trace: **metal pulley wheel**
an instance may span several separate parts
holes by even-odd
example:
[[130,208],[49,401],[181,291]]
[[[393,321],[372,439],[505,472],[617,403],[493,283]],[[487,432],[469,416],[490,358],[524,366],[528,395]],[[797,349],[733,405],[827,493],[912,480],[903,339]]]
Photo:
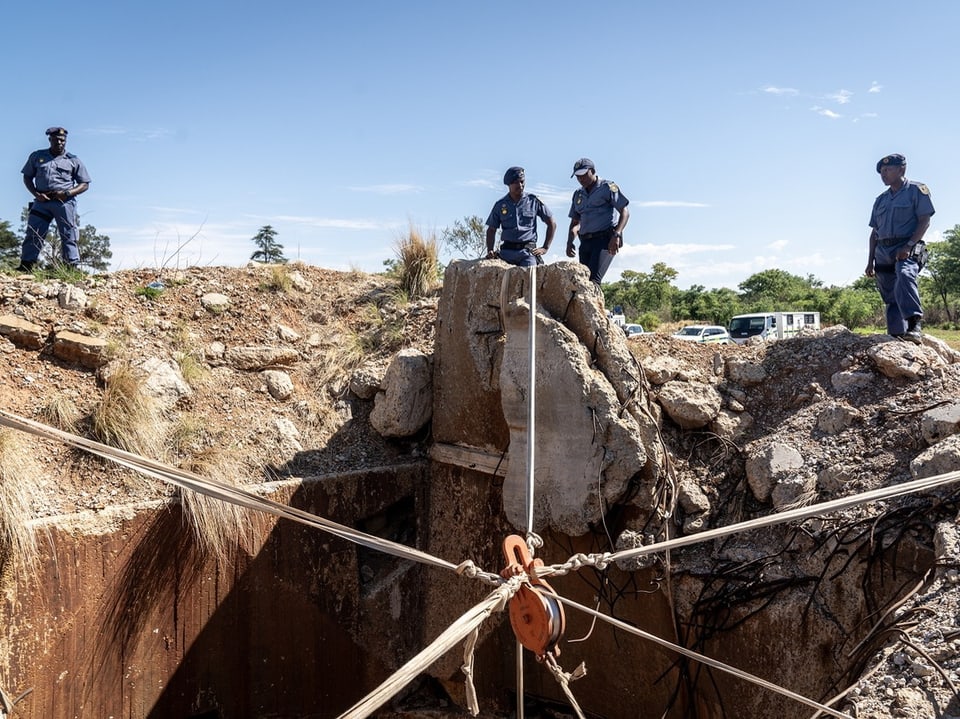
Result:
[[540,658],[550,653],[559,655],[558,642],[565,632],[565,615],[556,593],[549,584],[537,577],[535,568],[544,564],[539,560],[533,560],[523,539],[515,534],[505,538],[503,548],[508,564],[503,572],[504,576],[528,575],[529,582],[522,585],[510,600],[508,609],[512,628],[520,644]]

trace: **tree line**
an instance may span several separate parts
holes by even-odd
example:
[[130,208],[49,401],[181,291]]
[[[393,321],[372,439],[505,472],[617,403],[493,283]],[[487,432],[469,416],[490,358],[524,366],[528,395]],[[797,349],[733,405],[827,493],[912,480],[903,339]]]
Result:
[[[752,275],[738,285],[737,290],[727,288],[709,289],[699,284],[682,291],[673,284],[679,272],[665,263],[657,262],[646,272],[624,270],[619,281],[602,284],[606,307],[622,307],[628,322],[641,324],[650,331],[663,323],[693,321],[727,326],[734,315],[756,312],[783,311],[817,311],[823,324],[841,324],[849,328],[884,325],[884,306],[873,278],[862,276],[848,286],[827,286],[813,275],[803,277],[778,269],[768,269]],[[942,241],[928,243],[929,261],[920,276],[920,290],[925,314],[924,325],[960,329],[960,224],[944,233]],[[486,253],[485,230],[481,217],[467,217],[442,231],[441,240],[448,250],[467,258],[483,257]]]

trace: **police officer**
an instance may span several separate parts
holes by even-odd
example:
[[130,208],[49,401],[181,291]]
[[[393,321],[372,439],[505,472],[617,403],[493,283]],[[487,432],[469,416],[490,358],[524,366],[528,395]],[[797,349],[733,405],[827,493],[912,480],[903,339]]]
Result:
[[591,280],[599,286],[614,256],[622,245],[622,234],[630,215],[628,207],[629,201],[620,191],[616,183],[597,177],[594,163],[589,158],[581,158],[575,164],[571,178],[575,176],[582,187],[574,192],[569,213],[570,223],[566,251],[568,257],[575,257],[574,237],[579,236],[579,261],[589,268]]
[[[509,187],[509,193],[495,203],[485,223],[487,227],[486,236],[487,258],[499,257],[508,263],[519,266],[531,266],[543,263],[542,257],[548,250],[553,240],[557,225],[549,208],[534,194],[524,193],[525,181],[525,172],[523,167],[511,167],[505,172],[503,183]],[[546,224],[546,234],[543,246],[538,248],[537,216]],[[497,228],[501,230],[499,253],[494,251]]]
[[922,239],[935,211],[927,185],[905,179],[906,159],[902,154],[891,154],[877,161],[876,169],[882,181],[889,189],[878,196],[874,203],[870,220],[869,254],[865,274],[874,277],[886,307],[887,334],[918,344],[922,343],[921,320],[923,315],[918,286],[918,275],[922,267],[921,259],[926,253]]
[[24,184],[35,200],[29,204],[26,236],[22,245],[21,262],[16,271],[31,272],[38,261],[51,220],[56,222],[61,244],[61,253],[64,264],[77,268],[80,260],[78,245],[79,235],[76,196],[87,190],[91,179],[83,163],[73,154],[66,152],[67,130],[61,127],[52,127],[46,130],[49,141],[49,148],[32,152],[22,170]]

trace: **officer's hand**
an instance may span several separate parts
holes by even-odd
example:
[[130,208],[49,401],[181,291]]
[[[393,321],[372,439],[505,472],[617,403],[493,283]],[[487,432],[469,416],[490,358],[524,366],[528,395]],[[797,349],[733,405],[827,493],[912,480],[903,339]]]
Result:
[[896,260],[901,261],[905,260],[909,257],[911,252],[911,248],[901,248],[896,255]]
[[547,251],[547,249],[543,247],[538,247],[534,249],[533,249],[531,253],[532,255],[536,256],[540,256],[544,255]]
[[874,268],[874,264],[871,260],[867,265],[865,269],[864,274],[869,277],[873,277],[875,274]]
[[573,241],[571,241],[567,243],[566,250],[566,256],[571,258],[575,257],[576,253]]
[[619,250],[619,238],[613,237],[608,244],[608,253],[611,255],[616,255]]
[[54,198],[53,197],[52,193],[42,192],[37,192],[37,199],[44,202],[49,201]]
[[488,250],[485,258],[488,259],[494,259],[498,257],[497,253],[493,250]]

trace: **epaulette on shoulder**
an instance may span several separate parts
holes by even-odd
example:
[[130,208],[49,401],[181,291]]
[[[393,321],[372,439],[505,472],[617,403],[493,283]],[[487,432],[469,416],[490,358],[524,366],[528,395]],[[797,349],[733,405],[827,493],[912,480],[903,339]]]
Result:
[[916,183],[916,185],[918,189],[921,193],[925,195],[929,195],[930,193],[929,189],[925,184],[921,183]]

